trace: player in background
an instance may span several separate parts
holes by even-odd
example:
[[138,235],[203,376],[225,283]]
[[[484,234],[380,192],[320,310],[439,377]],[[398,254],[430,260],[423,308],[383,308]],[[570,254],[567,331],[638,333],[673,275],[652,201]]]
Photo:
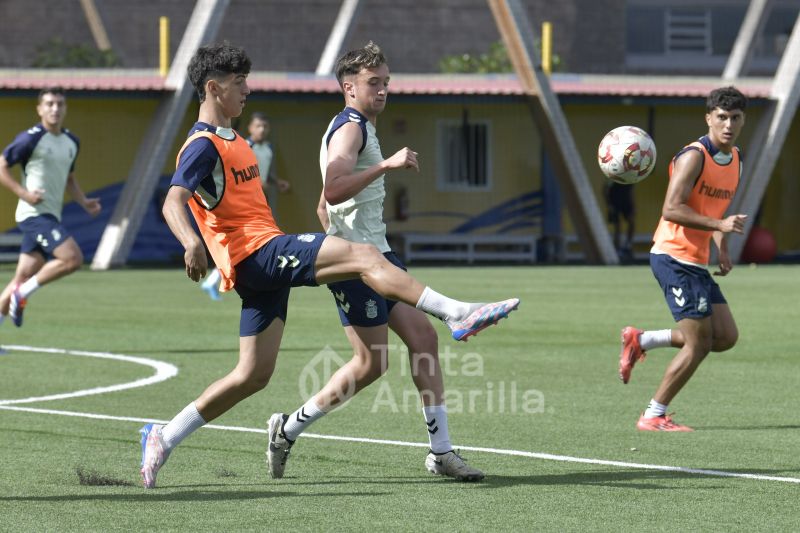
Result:
[[248,126],[249,136],[247,140],[257,158],[261,175],[262,188],[274,216],[277,209],[278,199],[278,193],[286,193],[291,187],[289,182],[278,177],[274,160],[275,152],[273,144],[268,140],[271,130],[271,125],[266,115],[260,112],[254,112],[251,116]]
[[222,291],[235,289],[242,299],[239,332],[239,361],[230,373],[209,386],[166,425],[147,424],[140,430],[142,450],[141,474],[145,488],[155,487],[157,473],[173,450],[187,436],[267,385],[274,369],[286,319],[291,286],[314,286],[358,277],[383,296],[405,302],[446,321],[457,340],[465,339],[505,317],[518,306],[518,298],[490,304],[473,304],[452,299],[435,292],[389,262],[374,246],[316,233],[286,235],[276,225],[261,189],[257,159],[245,140],[231,128],[231,119],[240,115],[250,91],[246,82],[251,63],[243,49],[226,44],[200,46],[189,63],[188,75],[200,98],[199,117],[178,155],[177,167],[162,209],[168,225],[185,250],[186,274],[195,282],[205,275],[207,267],[206,249],[193,228],[186,212],[187,203],[222,277]]
[[[271,130],[268,118],[262,112],[254,112],[251,116],[248,126],[249,136],[246,140],[255,153],[259,167],[262,190],[273,213],[273,217],[277,220],[277,205],[279,193],[286,193],[290,188],[290,184],[287,180],[281,179],[277,176],[274,160],[274,147],[268,139]],[[219,289],[221,275],[218,269],[214,267],[200,287],[208,294],[212,300],[217,301],[221,300]]]
[[[270,447],[268,454],[271,476],[282,478],[290,448],[299,435],[314,422],[379,378],[388,369],[388,328],[392,329],[408,347],[413,380],[419,391],[430,448],[425,463],[429,471],[464,481],[477,481],[484,477],[482,472],[466,464],[454,450],[450,442],[442,373],[439,362],[437,334],[424,312],[411,305],[383,297],[360,280],[355,279],[328,284],[346,334],[354,351],[352,359],[337,371],[320,391],[290,415],[275,413],[269,421]],[[389,68],[379,47],[370,41],[365,47],[345,53],[338,61],[335,70],[347,106],[333,118],[322,138],[320,157],[323,187],[317,212],[325,232],[354,242],[374,245],[387,260],[401,268],[406,269],[386,241],[386,227],[383,221],[384,181],[387,171],[410,169],[419,171],[417,153],[405,147],[386,160],[383,156],[376,133],[376,117],[384,110],[388,94]]]
[[[51,87],[40,90],[36,110],[41,122],[18,135],[4,150],[0,159],[0,183],[19,197],[14,218],[24,233],[15,275],[0,296],[0,324],[9,315],[16,326],[22,326],[24,310],[30,297],[40,288],[79,269],[83,262],[83,255],[75,240],[61,223],[64,191],[68,190],[71,196],[92,217],[102,211],[99,199],[85,197],[73,172],[79,149],[79,139],[63,126],[67,110],[66,98],[62,87]],[[19,163],[22,168],[21,182],[16,182],[9,169]]]
[[713,90],[706,99],[708,133],[685,147],[674,157],[669,167],[670,179],[650,255],[651,268],[677,324],[677,328],[653,331],[643,331],[630,326],[623,328],[619,372],[624,383],[628,383],[634,363],[645,358],[645,352],[651,349],[672,346],[680,349],[668,367],[657,391],[637,423],[637,429],[647,431],[693,431],[690,427],[675,423],[667,412],[668,405],[688,381],[709,352],[721,352],[732,348],[738,340],[738,330],[727,302],[708,270],[711,241],[718,247],[718,268],[713,275],[726,276],[733,267],[727,250],[727,233],[743,233],[746,215],[738,214],[725,217],[725,213],[737,189],[741,172],[741,155],[735,144],[745,122],[746,97],[732,86]]
[[[633,242],[635,230],[635,202],[633,185],[618,183],[612,180],[607,180],[605,194],[608,210],[608,221],[612,224],[614,245],[621,259],[626,262],[633,260]],[[623,241],[622,223],[623,219],[626,226]]]

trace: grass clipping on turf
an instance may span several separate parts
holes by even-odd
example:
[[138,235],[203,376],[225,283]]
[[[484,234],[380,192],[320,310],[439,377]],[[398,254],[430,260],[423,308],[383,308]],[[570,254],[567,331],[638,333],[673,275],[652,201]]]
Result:
[[80,485],[89,486],[134,486],[134,483],[126,480],[122,480],[107,476],[94,471],[87,471],[80,467],[76,467],[76,471]]

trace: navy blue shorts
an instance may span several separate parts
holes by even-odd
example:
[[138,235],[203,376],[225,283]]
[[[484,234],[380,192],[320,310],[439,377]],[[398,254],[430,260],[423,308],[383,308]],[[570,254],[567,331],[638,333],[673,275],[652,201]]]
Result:
[[72,236],[64,227],[56,217],[50,214],[43,214],[38,216],[28,218],[19,223],[19,227],[23,234],[22,244],[20,250],[23,253],[39,252],[46,258],[52,257],[54,250]]
[[[393,307],[397,302],[393,300],[388,300],[380,295],[359,279],[354,279],[329,284],[328,287],[333,294],[339,313],[342,326],[354,326],[371,327],[387,324],[389,315]],[[383,254],[388,261],[405,271],[406,268],[394,252],[389,251]]]
[[282,235],[274,238],[254,253],[235,266],[236,283],[234,288],[242,300],[242,308],[240,318],[240,337],[253,336],[265,330],[275,318],[279,318],[285,323],[287,318],[288,302],[291,287],[302,286],[317,286],[315,275],[315,263],[319,250],[326,235],[322,233],[307,233],[295,235]]
[[714,281],[708,270],[701,267],[680,263],[668,255],[650,253],[651,270],[661,287],[670,310],[676,322],[685,318],[699,319],[712,315],[712,305],[727,303],[718,284]]

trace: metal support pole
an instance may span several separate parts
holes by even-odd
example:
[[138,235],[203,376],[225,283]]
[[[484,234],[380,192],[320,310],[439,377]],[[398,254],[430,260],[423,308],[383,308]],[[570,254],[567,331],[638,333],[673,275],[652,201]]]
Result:
[[194,90],[187,78],[186,71],[189,62],[198,47],[215,39],[230,0],[198,0],[185,31],[171,68],[165,80],[165,87],[172,91],[162,97],[145,135],[141,141],[132,167],[108,224],[105,228],[91,265],[93,270],[103,270],[125,264],[141,225],[145,213],[156,188],[161,174]]
[[161,76],[163,77],[167,76],[169,69],[169,51],[170,45],[169,22],[169,18],[165,16],[161,16],[159,20],[159,71]]
[[729,81],[739,78],[745,71],[751,57],[756,37],[760,34],[767,16],[770,0],[750,0],[750,3],[722,76],[724,80]]
[[541,51],[542,59],[542,68],[545,74],[549,76],[551,74],[552,44],[552,26],[550,22],[543,22],[542,25]]
[[751,229],[776,163],[781,154],[788,133],[800,102],[800,16],[799,14],[773,81],[771,96],[773,100],[759,124],[751,142],[753,146],[749,157],[745,161],[742,184],[728,212],[733,213],[743,213],[749,215],[743,235],[734,234],[730,237],[728,247],[731,260],[735,263],[739,262],[744,245]]
[[344,0],[341,6],[340,10],[318,64],[316,71],[316,75],[331,75],[336,61],[341,52],[345,40],[350,31],[353,22],[357,17],[360,4],[359,0]]
[[582,245],[588,262],[604,264],[619,264],[619,259],[597,201],[596,195],[589,181],[588,175],[579,157],[578,150],[559,102],[550,85],[549,78],[543,74],[538,54],[534,46],[536,39],[520,0],[487,0],[521,85],[531,101],[535,119],[562,190],[574,227]]

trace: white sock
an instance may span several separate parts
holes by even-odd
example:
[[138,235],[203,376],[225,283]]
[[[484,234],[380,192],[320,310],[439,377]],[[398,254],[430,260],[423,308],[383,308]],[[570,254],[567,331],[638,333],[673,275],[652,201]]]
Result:
[[644,414],[644,418],[650,418],[664,416],[669,405],[662,404],[653,399],[652,398]]
[[447,411],[445,405],[423,407],[423,412],[427,428],[430,447],[431,451],[436,454],[441,454],[452,450],[453,448],[450,441],[448,428]]
[[436,317],[446,321],[453,320],[461,320],[465,318],[477,304],[472,304],[455,300],[438,293],[426,286],[415,307]]
[[221,274],[218,268],[216,268],[210,273],[209,273],[202,285],[205,287],[218,286],[220,282],[221,278]]
[[313,397],[302,406],[288,417],[284,424],[283,431],[284,435],[288,440],[293,441],[314,422],[326,414],[326,413],[319,409]]
[[20,285],[18,290],[22,298],[26,299],[38,289],[41,288],[35,275],[24,282]]
[[199,413],[193,401],[189,404],[168,423],[162,430],[162,436],[168,451],[175,447],[183,440],[196,430],[206,424],[205,421]]
[[671,347],[671,329],[667,329],[663,330],[645,331],[640,335],[640,345],[643,351],[648,351],[655,348],[667,347]]

